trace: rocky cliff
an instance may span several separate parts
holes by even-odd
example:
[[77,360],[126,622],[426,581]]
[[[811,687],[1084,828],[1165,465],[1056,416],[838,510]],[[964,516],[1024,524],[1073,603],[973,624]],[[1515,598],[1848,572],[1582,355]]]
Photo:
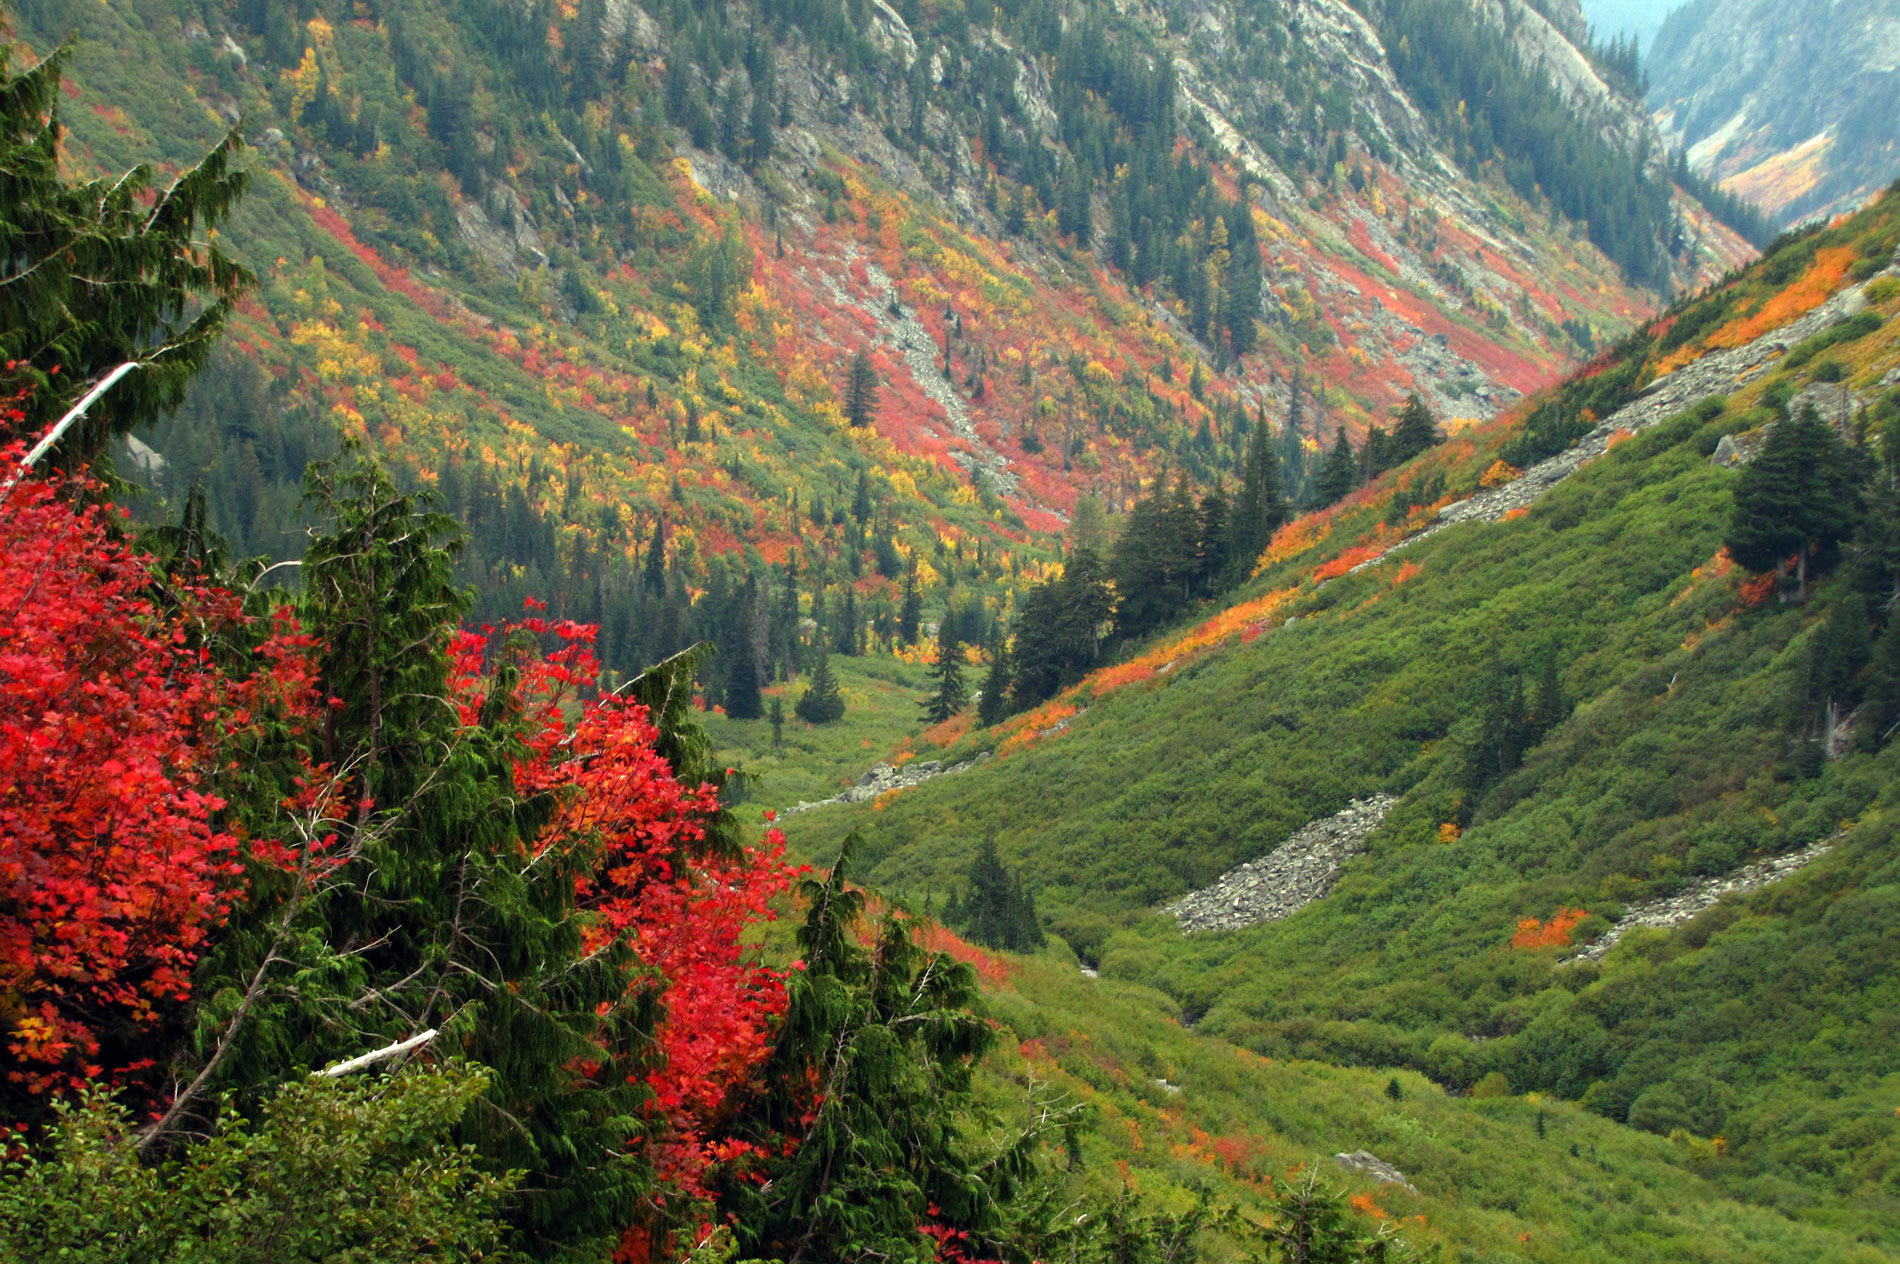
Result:
[[1673,145],[1687,147],[1691,164],[1788,224],[1852,209],[1900,176],[1900,10],[1885,0],[1697,0],[1671,14],[1654,43],[1648,61],[1656,123]]

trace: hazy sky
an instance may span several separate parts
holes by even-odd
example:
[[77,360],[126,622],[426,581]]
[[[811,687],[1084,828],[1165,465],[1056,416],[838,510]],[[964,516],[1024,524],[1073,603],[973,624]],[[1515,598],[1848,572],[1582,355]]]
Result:
[[1635,30],[1645,51],[1667,15],[1682,4],[1685,0],[1582,0],[1582,8],[1587,19],[1602,39]]

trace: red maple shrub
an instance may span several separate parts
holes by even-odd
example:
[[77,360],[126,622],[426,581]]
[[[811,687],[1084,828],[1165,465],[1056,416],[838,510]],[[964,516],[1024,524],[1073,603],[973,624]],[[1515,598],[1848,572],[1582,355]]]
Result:
[[[246,624],[234,595],[214,587],[171,583],[163,610],[152,598],[149,564],[114,535],[105,509],[80,499],[97,489],[82,476],[23,479],[0,502],[0,1026],[10,1058],[7,1080],[35,1094],[149,1066],[130,1057],[139,1036],[190,995],[191,970],[209,933],[221,923],[239,892],[239,839],[218,823],[223,801],[211,790],[222,742],[268,709],[308,711],[309,675],[293,625],[275,628],[249,677],[230,679],[213,663],[205,630]],[[4,451],[6,469],[17,469],[22,446]]]

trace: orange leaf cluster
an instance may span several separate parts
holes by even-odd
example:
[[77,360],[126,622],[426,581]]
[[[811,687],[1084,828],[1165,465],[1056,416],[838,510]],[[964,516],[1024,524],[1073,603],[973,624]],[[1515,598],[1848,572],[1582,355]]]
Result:
[[1777,576],[1772,572],[1765,572],[1753,577],[1743,585],[1740,591],[1740,600],[1744,607],[1751,609],[1759,608],[1767,603],[1774,594],[1777,583]]
[[966,712],[952,717],[940,723],[926,728],[922,734],[922,740],[940,748],[948,747],[969,733],[974,724],[974,714]]
[[1001,757],[1036,744],[1054,728],[1079,713],[1079,707],[1072,701],[1058,699],[1044,704],[1026,713],[1016,724],[1015,731],[998,746],[997,755]]
[[1511,947],[1519,949],[1534,949],[1569,946],[1574,928],[1589,915],[1583,908],[1562,908],[1547,922],[1540,923],[1536,918],[1521,919],[1511,941]]
[[1491,488],[1513,481],[1521,476],[1521,470],[1499,458],[1481,476],[1480,485],[1485,488]]
[[1731,321],[1709,335],[1699,348],[1693,341],[1671,355],[1658,366],[1659,375],[1671,372],[1707,350],[1738,347],[1774,330],[1821,305],[1839,288],[1858,255],[1851,245],[1818,250],[1815,260],[1799,281],[1772,296],[1752,315]]
[[1324,582],[1345,575],[1359,565],[1376,559],[1385,552],[1385,548],[1372,544],[1360,544],[1352,547],[1320,566],[1312,573],[1315,581]]

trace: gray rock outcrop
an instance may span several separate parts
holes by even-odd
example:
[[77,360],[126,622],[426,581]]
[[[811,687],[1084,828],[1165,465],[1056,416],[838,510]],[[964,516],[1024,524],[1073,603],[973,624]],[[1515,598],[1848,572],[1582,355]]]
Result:
[[1176,918],[1184,933],[1235,929],[1249,925],[1280,920],[1324,896],[1332,888],[1344,863],[1364,850],[1364,841],[1383,821],[1396,798],[1377,793],[1365,801],[1355,800],[1336,814],[1311,822],[1262,858],[1229,871],[1214,884],[1174,901],[1163,910]]
[[1561,962],[1600,961],[1627,932],[1638,927],[1668,927],[1681,924],[1714,906],[1726,895],[1746,893],[1775,882],[1815,861],[1832,849],[1834,837],[1816,842],[1799,851],[1755,862],[1727,875],[1700,880],[1674,896],[1635,905],[1603,936]]
[[1396,1185],[1415,1195],[1419,1192],[1399,1170],[1364,1149],[1335,1155],[1336,1162],[1341,1166],[1368,1176],[1381,1183]]
[[960,773],[987,760],[991,756],[986,752],[969,760],[948,766],[939,761],[929,760],[913,762],[899,767],[888,764],[876,765],[861,777],[858,782],[831,798],[815,802],[801,802],[796,806],[780,810],[782,815],[790,815],[828,805],[865,802],[889,791],[911,788],[939,776]]

